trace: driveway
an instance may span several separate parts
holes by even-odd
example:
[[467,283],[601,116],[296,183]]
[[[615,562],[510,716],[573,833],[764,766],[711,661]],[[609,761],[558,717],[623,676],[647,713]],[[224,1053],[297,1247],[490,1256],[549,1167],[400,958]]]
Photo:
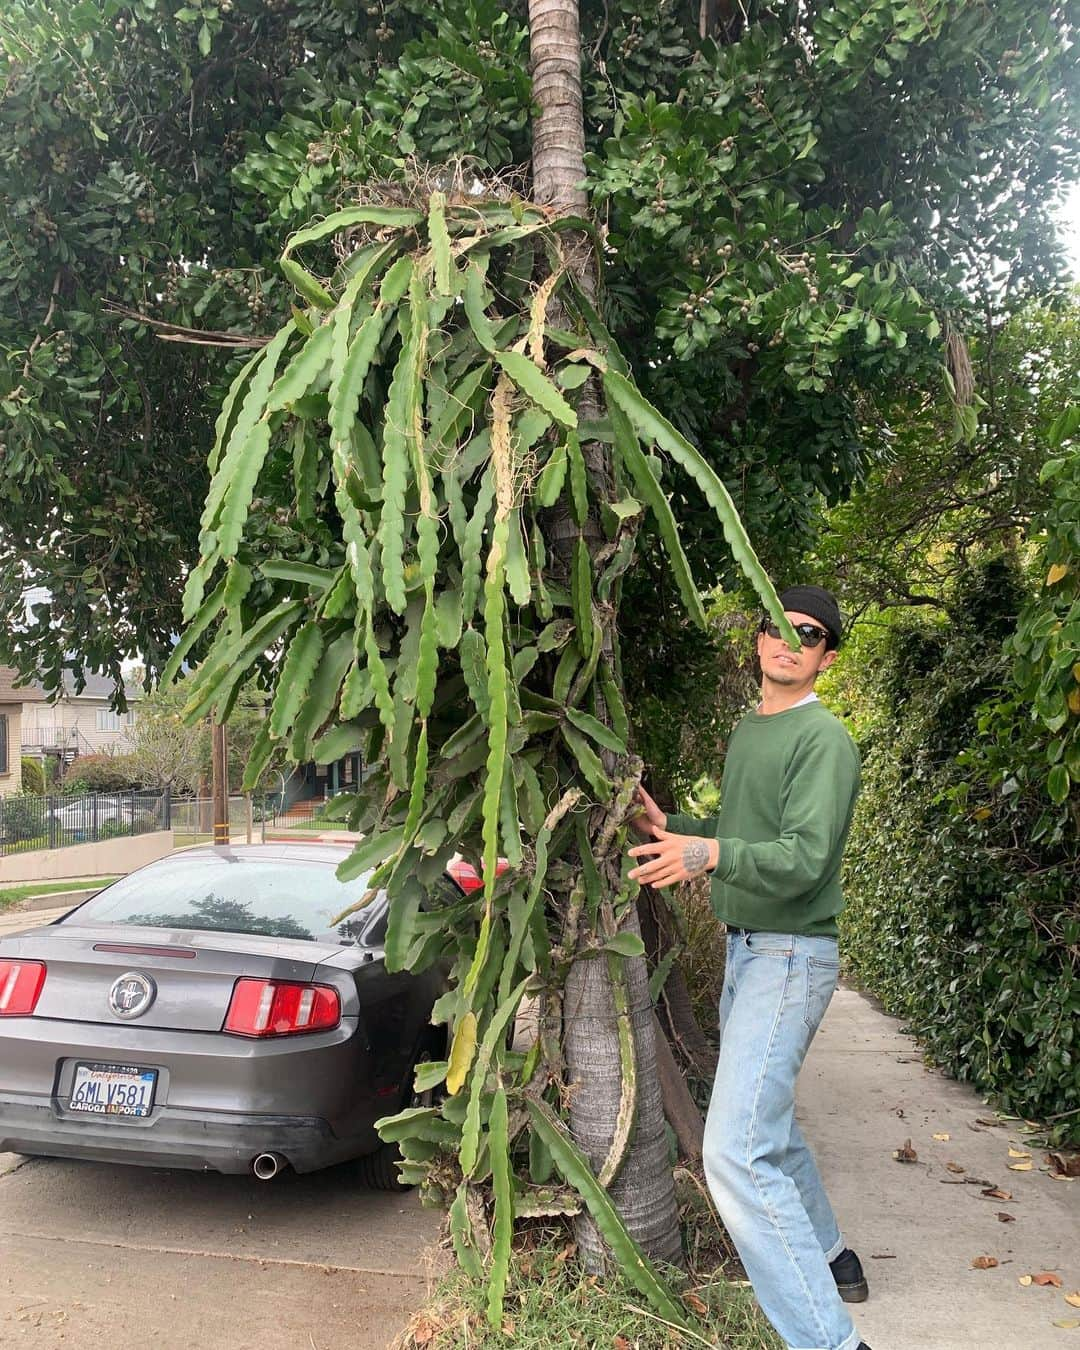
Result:
[[[383,1350],[415,1307],[421,1306],[446,1259],[436,1245],[442,1213],[421,1208],[414,1192],[403,1196],[366,1192],[355,1182],[347,1165],[303,1177],[286,1172],[267,1184],[241,1177],[0,1155],[0,1346],[46,1350],[96,1350],[105,1343],[117,1350],[192,1350],[248,1350]],[[56,917],[61,911],[1,917],[4,931]]]

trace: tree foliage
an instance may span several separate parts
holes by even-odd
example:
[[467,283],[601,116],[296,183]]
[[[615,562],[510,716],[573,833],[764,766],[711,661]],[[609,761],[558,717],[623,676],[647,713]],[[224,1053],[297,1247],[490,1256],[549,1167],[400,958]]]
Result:
[[1073,395],[1080,358],[1080,316],[1074,291],[1058,301],[1027,304],[995,327],[976,336],[971,343],[974,382],[983,392],[971,407],[975,422],[971,435],[955,434],[956,405],[946,387],[915,390],[894,402],[880,422],[863,427],[877,463],[853,498],[829,513],[829,526],[815,551],[815,566],[822,577],[841,586],[852,618],[907,606],[950,608],[955,581],[989,551],[1003,546],[1018,551],[1028,536],[1038,537],[1038,519],[1050,501],[1050,484],[1040,482],[1050,428]]
[[[74,7],[15,0],[0,31],[7,72],[4,93],[2,393],[5,530],[0,546],[5,658],[55,684],[65,663],[118,673],[124,655],[144,656],[150,677],[162,668],[178,626],[184,563],[195,559],[210,423],[241,358],[215,347],[162,342],[147,324],[116,316],[114,305],[166,323],[247,337],[277,330],[291,299],[275,261],[287,232],[421,163],[470,157],[481,173],[525,164],[529,154],[526,6],[483,0],[390,0],[349,10],[325,0],[267,5],[258,0],[206,0],[166,13],[152,1],[85,0]],[[607,226],[608,324],[651,400],[671,413],[729,486],[766,564],[785,571],[819,530],[823,506],[840,500],[873,460],[872,409],[935,376],[938,322],[963,331],[1054,280],[1053,198],[1076,171],[1074,34],[1065,6],[1025,0],[987,7],[971,3],[747,6],[700,40],[697,2],[586,0],[583,17],[590,193]],[[676,469],[671,480],[696,574],[735,582],[711,519]],[[304,532],[284,506],[262,522],[287,551]],[[23,594],[34,584],[37,610],[27,626]]]
[[932,611],[909,611],[873,647],[873,662],[864,672],[862,697],[874,700],[861,732],[865,779],[848,849],[843,945],[852,973],[912,1028],[933,1061],[1026,1118],[1043,1120],[1055,1142],[1077,1138],[1076,1102],[1080,1081],[1075,1032],[1080,1009],[1078,867],[1075,827],[1046,797],[1046,773],[1062,736],[1030,716],[1027,689],[1017,690],[1007,647],[1026,589],[1014,559],[985,559],[957,585],[947,621]]
[[[1012,671],[1018,697],[990,726],[1003,750],[1002,792],[1006,786],[1046,791],[1057,812],[1044,812],[1034,829],[1034,838],[1075,839],[1080,830],[1080,588],[1077,575],[1080,553],[1080,401],[1067,403],[1048,430],[1050,455],[1041,468],[1040,481],[1050,486],[1052,496],[1038,523],[1040,528],[1035,568],[1042,584],[1024,607],[1008,647],[1015,660]],[[1010,743],[1002,733],[1011,721],[1020,734]]]

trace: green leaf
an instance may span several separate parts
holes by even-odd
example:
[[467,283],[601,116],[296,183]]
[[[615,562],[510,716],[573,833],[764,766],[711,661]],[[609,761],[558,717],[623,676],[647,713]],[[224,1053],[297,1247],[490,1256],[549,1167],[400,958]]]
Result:
[[[336,874],[338,881],[349,881],[369,871],[396,853],[402,844],[404,833],[402,825],[371,835],[356,845],[353,851],[337,868]],[[339,924],[349,911],[345,911],[332,920],[332,926]]]
[[367,729],[345,722],[331,728],[316,740],[312,748],[312,761],[317,764],[329,764],[339,760],[345,756],[362,750],[368,735]]
[[286,278],[300,295],[319,308],[328,310],[334,308],[335,300],[324,287],[305,269],[288,257],[284,257],[278,262],[281,270]]
[[568,467],[567,444],[561,441],[553,449],[538,479],[535,491],[536,500],[541,507],[548,508],[553,506],[561,494]]
[[311,621],[300,628],[290,644],[279,676],[269,718],[270,734],[273,739],[280,739],[289,733],[302,704],[323,652],[323,636],[318,624]]
[[306,585],[321,593],[329,589],[339,575],[338,571],[309,564],[279,559],[269,559],[259,564],[259,569],[265,577],[296,582]]
[[626,377],[610,370],[604,374],[604,385],[610,401],[626,414],[639,433],[671,455],[695,481],[716,513],[733,556],[789,644],[797,650],[800,645],[791,623],[786,617],[775,590],[754,551],[728,491],[715,472],[694,447],[649,403]]
[[324,323],[316,327],[307,341],[298,349],[269,393],[265,410],[266,414],[280,410],[304,396],[325,368],[329,360],[333,335],[333,324]]
[[331,234],[360,225],[390,226],[405,229],[420,223],[424,218],[421,212],[408,208],[360,206],[347,208],[332,213],[323,220],[294,234],[289,240],[283,252],[283,258],[305,244],[317,241]]
[[583,537],[580,533],[575,541],[572,577],[572,600],[577,642],[583,658],[587,661],[592,653],[593,623],[591,565],[588,548]]
[[175,679],[185,658],[199,638],[207,629],[222,607],[226,583],[223,580],[204,602],[198,612],[186,626],[183,634],[174,648],[160,676],[159,685],[162,689],[168,687]]
[[1051,769],[1047,781],[1047,788],[1052,801],[1057,805],[1061,805],[1069,795],[1070,785],[1070,776],[1066,764],[1058,764]]
[[346,631],[330,642],[310,684],[306,698],[295,719],[289,750],[294,761],[303,762],[311,757],[311,739],[318,732],[332,712],[340,689],[354,658],[354,634],[350,631]]
[[494,351],[494,358],[510,378],[532,401],[564,426],[571,428],[577,427],[577,414],[561,395],[556,387],[529,358],[520,353],[511,351]]
[[624,740],[612,729],[606,726],[595,717],[576,708],[566,708],[566,716],[572,724],[594,741],[617,754],[626,754],[627,748]]
[[477,1248],[467,1207],[468,1181],[463,1179],[459,1184],[449,1211],[449,1225],[455,1254],[460,1265],[468,1277],[476,1283],[481,1282],[484,1276],[483,1265]]
[[462,1134],[460,1161],[463,1172],[468,1176],[474,1172],[479,1156],[481,1099],[493,1054],[518,1008],[530,978],[526,976],[499,1005],[492,1017],[481,1042],[471,1074],[470,1092]]
[[463,296],[466,316],[478,342],[485,351],[495,355],[497,346],[494,328],[485,313],[484,292],[484,276],[476,262],[470,262],[466,270],[466,278]]
[[673,574],[686,610],[699,628],[706,628],[705,611],[684,550],[671,506],[640,447],[630,419],[613,404],[610,409],[617,450],[624,466],[635,482],[638,492],[652,511],[672,565]]
[[603,949],[618,955],[629,958],[644,956],[645,948],[642,939],[636,934],[628,932],[618,932],[603,943]]
[[509,1270],[514,1212],[509,1153],[508,1110],[505,1090],[500,1083],[496,1090],[489,1120],[489,1143],[495,1210],[494,1230],[491,1263],[488,1279],[488,1293],[487,1310],[489,1324],[497,1330],[501,1329],[504,1296]]
[[561,734],[572,752],[583,775],[601,801],[607,801],[611,798],[612,784],[603,771],[602,762],[583,737],[565,723],[561,728]]
[[448,296],[452,294],[451,279],[451,260],[450,241],[445,217],[446,197],[443,192],[433,192],[430,199],[428,219],[428,234],[434,260],[434,268],[436,291],[439,295]]

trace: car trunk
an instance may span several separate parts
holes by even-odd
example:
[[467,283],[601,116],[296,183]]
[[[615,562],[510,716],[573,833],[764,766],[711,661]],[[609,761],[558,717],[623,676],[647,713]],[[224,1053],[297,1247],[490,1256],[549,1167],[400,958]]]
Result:
[[[5,944],[5,955],[45,962],[46,979],[34,1014],[35,1018],[116,1026],[126,1024],[144,1029],[220,1032],[237,979],[244,976],[296,981],[310,981],[319,962],[339,953],[341,947],[307,940],[126,925],[80,925],[70,922],[36,930]],[[109,996],[114,983],[132,971],[152,979],[156,992],[149,1007],[129,1022],[110,1007]]]

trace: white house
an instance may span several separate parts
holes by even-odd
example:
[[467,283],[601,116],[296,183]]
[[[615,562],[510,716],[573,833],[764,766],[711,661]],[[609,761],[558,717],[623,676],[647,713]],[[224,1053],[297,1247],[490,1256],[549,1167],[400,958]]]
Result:
[[63,677],[64,693],[53,703],[46,701],[40,685],[32,685],[25,693],[33,692],[36,701],[23,708],[21,741],[23,754],[40,758],[53,754],[68,764],[79,755],[127,753],[132,747],[130,732],[137,717],[135,705],[142,697],[141,687],[125,684],[125,693],[129,706],[127,713],[118,714],[110,706],[114,685],[110,678],[88,673],[84,689],[77,693],[73,675],[65,670]]

